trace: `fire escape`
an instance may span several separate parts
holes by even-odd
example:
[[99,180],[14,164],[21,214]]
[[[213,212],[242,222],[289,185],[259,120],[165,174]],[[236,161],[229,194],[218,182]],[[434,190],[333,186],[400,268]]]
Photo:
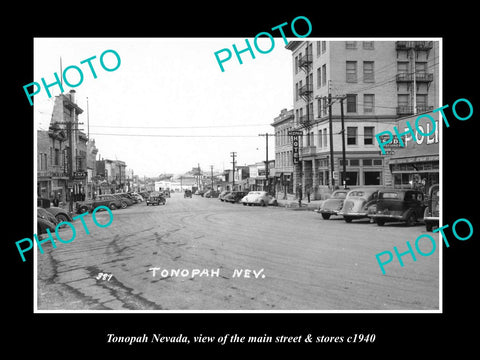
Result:
[[404,69],[396,74],[397,90],[399,90],[402,83],[407,85],[407,90],[410,95],[409,104],[398,104],[397,111],[397,116],[410,115],[422,112],[430,111],[434,108],[426,104],[416,105],[416,98],[419,84],[424,83],[427,85],[427,93],[433,80],[433,73],[429,73],[426,68],[418,70],[416,67],[416,61],[418,60],[420,52],[426,52],[426,59],[428,60],[430,51],[433,47],[433,41],[396,41],[397,58],[399,58],[399,52],[406,51],[408,55],[408,69]]
[[307,53],[300,58],[299,57],[298,64],[299,68],[305,72],[306,76],[306,81],[305,85],[301,86],[298,91],[300,96],[306,103],[306,115],[302,115],[299,120],[301,127],[306,129],[308,131],[311,127],[313,123],[313,113],[311,112],[310,101],[312,100],[313,92],[313,84],[311,71],[312,65],[312,60],[313,56],[311,51],[307,51]]

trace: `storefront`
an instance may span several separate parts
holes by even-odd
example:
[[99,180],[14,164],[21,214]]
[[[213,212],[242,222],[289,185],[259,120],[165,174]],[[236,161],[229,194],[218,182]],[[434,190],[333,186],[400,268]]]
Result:
[[[413,130],[415,135],[408,134],[402,138],[406,146],[395,148],[392,152],[389,163],[394,188],[411,188],[418,189],[426,193],[431,185],[438,184],[440,180],[439,157],[439,123],[437,114],[428,114],[435,119],[435,130],[433,130],[433,122],[427,117],[419,117],[417,129],[415,123],[418,115],[400,120],[398,124],[399,133],[408,130],[406,123],[408,120]],[[427,136],[420,133],[427,134],[432,134]]]

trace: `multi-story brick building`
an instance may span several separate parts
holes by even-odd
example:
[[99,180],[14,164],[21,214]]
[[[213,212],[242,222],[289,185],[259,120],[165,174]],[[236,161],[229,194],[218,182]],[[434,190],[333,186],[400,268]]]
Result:
[[[294,167],[293,176],[294,183],[313,189],[317,196],[323,191],[329,191],[334,186],[342,186],[345,181],[346,186],[392,185],[392,177],[389,166],[389,157],[393,154],[384,155],[380,153],[375,134],[392,127],[400,117],[431,111],[438,102],[438,72],[439,46],[438,41],[292,41],[285,47],[292,51],[293,63],[294,110],[295,127],[303,131],[300,147],[300,163]],[[342,135],[344,135],[346,159],[346,172],[343,176]],[[342,132],[341,109],[343,102],[344,126]],[[331,98],[331,124],[329,120],[329,94]]]
[[96,167],[97,177],[99,181],[99,194],[111,193],[118,192],[122,192],[127,190],[126,162],[119,160],[102,159],[96,161]]
[[288,134],[289,131],[294,129],[295,125],[294,120],[294,110],[282,109],[281,113],[276,117],[271,125],[274,127],[275,139],[275,192],[279,198],[286,198],[286,194],[293,194],[294,190],[293,181],[293,157],[292,138]]

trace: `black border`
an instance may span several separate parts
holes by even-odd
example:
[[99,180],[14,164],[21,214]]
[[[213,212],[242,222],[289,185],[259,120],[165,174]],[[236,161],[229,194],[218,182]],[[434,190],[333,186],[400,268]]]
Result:
[[[108,9],[100,11],[97,5],[81,4],[43,4],[40,10],[31,7],[16,13],[15,27],[5,29],[9,53],[4,70],[8,75],[4,95],[8,115],[4,120],[8,145],[4,149],[7,162],[4,206],[8,207],[8,215],[4,217],[4,228],[8,234],[2,243],[9,266],[4,273],[8,287],[5,293],[7,305],[3,310],[9,314],[6,344],[11,350],[23,351],[26,345],[33,350],[57,357],[73,354],[105,355],[138,353],[145,350],[162,357],[168,348],[177,352],[191,350],[213,354],[213,350],[239,352],[247,348],[247,344],[215,345],[175,345],[145,344],[132,346],[106,343],[107,333],[129,336],[153,333],[220,336],[226,333],[241,335],[299,335],[304,334],[343,336],[355,333],[375,333],[376,341],[372,344],[283,344],[249,345],[247,350],[255,354],[257,350],[301,351],[305,349],[334,351],[340,354],[343,350],[371,353],[381,348],[390,349],[384,356],[398,352],[432,355],[433,350],[460,346],[464,351],[475,343],[474,332],[468,327],[471,314],[475,313],[475,259],[479,234],[477,213],[468,209],[469,203],[476,204],[476,132],[479,107],[478,96],[473,90],[476,78],[476,44],[473,39],[476,21],[473,17],[475,10],[460,6],[445,10],[442,5],[412,4],[405,10],[386,4],[379,10],[350,8],[348,4],[276,3],[264,11],[244,3],[237,4],[201,5],[197,10],[186,4],[180,9],[164,8],[161,3],[150,5],[110,4]],[[284,22],[289,22],[297,16],[307,16],[314,27],[310,37],[443,37],[443,104],[451,104],[459,98],[467,98],[474,106],[474,116],[463,123],[454,119],[450,109],[445,110],[450,122],[450,128],[444,128],[443,146],[444,224],[451,224],[459,218],[468,218],[474,225],[474,236],[467,241],[450,241],[450,248],[443,248],[443,314],[129,314],[33,314],[33,256],[23,264],[13,242],[32,235],[33,155],[33,112],[26,101],[22,86],[33,81],[33,37],[231,37],[252,37]]]

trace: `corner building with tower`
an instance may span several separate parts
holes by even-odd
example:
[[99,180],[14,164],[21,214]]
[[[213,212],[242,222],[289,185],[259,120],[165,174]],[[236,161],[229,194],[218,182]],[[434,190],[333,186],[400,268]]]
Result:
[[430,112],[439,105],[438,67],[439,61],[439,41],[292,41],[285,47],[292,52],[293,78],[294,129],[302,131],[298,163],[293,165],[293,184],[302,186],[303,194],[308,188],[316,200],[336,187],[375,186],[394,186],[389,157],[395,155],[395,148],[382,155],[374,134],[393,128],[403,118],[414,118],[422,113]]

